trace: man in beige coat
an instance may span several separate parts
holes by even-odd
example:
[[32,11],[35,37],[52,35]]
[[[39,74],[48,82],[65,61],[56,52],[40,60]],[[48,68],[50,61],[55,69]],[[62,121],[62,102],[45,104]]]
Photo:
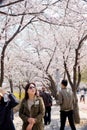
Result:
[[67,84],[68,84],[67,80],[62,80],[61,85],[61,89],[58,95],[59,101],[58,99],[58,103],[60,106],[60,118],[61,122],[60,126],[60,130],[64,130],[65,125],[66,121],[67,116],[68,117],[69,123],[72,130],[76,130],[73,117],[73,106],[75,101],[74,97],[73,92],[68,90],[67,88]]

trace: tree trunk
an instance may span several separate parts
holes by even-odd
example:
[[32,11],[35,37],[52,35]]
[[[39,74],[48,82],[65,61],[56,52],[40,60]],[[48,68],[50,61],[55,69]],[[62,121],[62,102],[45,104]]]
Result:
[[0,82],[0,87],[2,87],[2,84],[4,80],[4,64],[5,52],[7,48],[7,47],[11,41],[15,38],[17,34],[21,32],[26,26],[23,27],[21,31],[20,29],[21,27],[23,22],[24,16],[24,14],[21,19],[20,23],[17,29],[13,35],[7,40],[5,38],[5,42],[4,45],[2,49],[1,56],[1,69]]
[[78,99],[76,93],[74,93],[75,98],[74,109],[74,120],[76,124],[79,124],[80,122],[80,116],[79,112]]
[[21,86],[19,85],[18,89],[19,87],[19,99],[21,99]]
[[58,100],[57,90],[57,86],[56,86],[55,82],[50,74],[48,74],[48,78],[50,82],[49,89],[51,90],[52,94],[56,101],[57,100]]
[[13,84],[12,79],[9,79],[9,81],[11,93],[13,93]]
[[5,44],[2,51],[1,56],[1,70],[0,83],[0,87],[2,87],[2,85],[4,78],[4,60],[5,54],[6,44]]

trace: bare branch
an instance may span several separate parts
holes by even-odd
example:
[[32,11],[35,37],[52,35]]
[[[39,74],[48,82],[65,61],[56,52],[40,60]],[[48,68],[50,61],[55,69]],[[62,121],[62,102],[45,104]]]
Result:
[[46,69],[46,73],[48,73],[48,70],[51,63],[55,54],[57,48],[58,42],[56,40],[56,45],[53,52],[52,57],[51,57]]
[[[44,12],[48,7],[47,6],[38,12],[29,12],[25,13],[27,12],[23,13],[25,12],[16,14],[12,13],[8,13],[1,11],[0,12],[1,14],[10,16],[17,17],[15,16],[28,15],[36,15],[34,16],[41,14],[45,13]],[[25,3],[26,3],[26,2],[25,1]]]
[[44,66],[41,60],[40,55],[38,48],[36,48],[37,50],[37,52],[40,63],[42,66],[43,71],[45,72]]
[[43,19],[39,17],[38,18],[39,20],[45,23],[52,25],[56,25],[65,27],[70,28],[70,27],[76,29],[77,30],[73,25],[64,23],[62,21],[61,23],[57,22],[59,23],[51,21],[47,19]]
[[57,3],[62,1],[63,0],[58,0],[54,2],[50,5],[54,5],[57,4]]
[[16,0],[18,1],[11,2],[7,4],[3,5],[0,6],[0,8],[6,7],[12,5],[16,4],[17,3],[25,1],[23,0]]
[[70,0],[67,0],[67,2],[65,10],[65,17],[66,15],[69,4]]
[[87,34],[84,36],[83,36],[79,42],[78,50],[79,49],[80,49],[84,43],[85,40],[87,40]]
[[78,79],[77,83],[76,88],[77,89],[80,83],[81,79],[81,73],[80,66],[78,66]]
[[16,35],[20,32],[20,28],[21,28],[23,22],[24,16],[22,16],[19,27],[18,28],[11,38],[7,41],[6,42],[6,46],[13,40]]
[[5,13],[7,12],[0,11],[1,14],[11,16],[17,17],[16,16],[29,15],[37,15],[43,13],[43,10],[39,12],[26,13],[20,13],[16,14],[10,13],[12,14],[9,13]]
[[33,19],[37,16],[34,16],[30,21],[21,28],[19,32],[20,32],[26,28],[24,27],[27,27],[30,23],[38,21],[36,20],[33,21]]
[[73,90],[73,84],[71,80],[71,77],[68,70],[66,62],[64,60],[64,67],[67,74],[68,79],[70,84]]

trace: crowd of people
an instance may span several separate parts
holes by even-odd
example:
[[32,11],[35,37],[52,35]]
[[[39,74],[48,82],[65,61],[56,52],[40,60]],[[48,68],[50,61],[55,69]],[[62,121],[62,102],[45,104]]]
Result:
[[[23,122],[22,126],[22,130],[44,130],[44,126],[47,125],[49,125],[51,122],[51,113],[52,101],[52,97],[50,93],[46,88],[47,87],[42,87],[42,90],[38,91],[35,83],[28,83],[25,87],[25,93],[24,97],[21,102],[19,110],[19,116],[22,120]],[[67,84],[68,84],[67,80],[62,80],[61,83],[61,89],[58,94],[58,99],[57,104],[60,105],[60,130],[64,130],[65,125],[66,121],[67,116],[68,117],[69,123],[72,130],[76,130],[76,129],[73,116],[73,107],[75,100],[73,94],[73,92],[67,91]],[[13,108],[19,103],[15,97],[12,93],[8,93],[1,89],[0,92],[0,130],[15,130],[14,124],[13,121]]]

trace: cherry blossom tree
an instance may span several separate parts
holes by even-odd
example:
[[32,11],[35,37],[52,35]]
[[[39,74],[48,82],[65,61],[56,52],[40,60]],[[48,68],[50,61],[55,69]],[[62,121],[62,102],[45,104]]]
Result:
[[[39,9],[39,6],[37,9],[37,7],[39,4],[39,2],[31,1],[30,2],[25,0],[18,0],[12,1],[8,0],[10,1],[2,1],[2,3],[4,4],[0,5],[0,11],[1,19],[0,17],[1,22],[3,19],[3,23],[1,27],[1,37],[0,35],[1,39],[2,46],[1,57],[1,72],[0,81],[0,85],[1,87],[4,79],[4,64],[5,52],[9,44],[12,43],[13,39],[15,39],[16,36],[21,32],[30,24],[33,22],[37,21],[37,16],[43,13],[43,11],[48,7],[44,6],[46,7],[41,7],[41,4]],[[27,16],[27,23],[26,20],[26,14]],[[33,6],[33,10],[32,8]]]
[[[16,1],[9,0],[9,2],[4,0],[2,5],[0,5],[0,10],[1,20],[4,19],[4,21],[1,28],[1,40],[3,44],[1,44],[1,47],[4,48],[5,42],[8,43],[5,48],[6,48],[3,54],[4,56],[8,45],[15,43],[14,42],[15,40],[17,44],[23,46],[23,44],[26,44],[27,48],[26,50],[28,53],[23,53],[25,57],[20,56],[19,61],[20,59],[25,62],[20,62],[22,68],[26,68],[27,66],[27,62],[30,67],[29,71],[31,67],[39,71],[35,68],[38,68],[41,74],[45,71],[45,72],[49,74],[50,75],[52,79],[53,72],[54,70],[59,69],[62,74],[65,70],[67,72],[65,68],[64,67],[66,61],[68,70],[68,72],[71,72],[73,64],[73,67],[75,62],[73,62],[76,54],[74,50],[79,48],[78,47],[78,43],[82,40],[80,39],[84,39],[82,43],[86,40],[86,34],[87,30],[86,25],[86,2],[82,0],[76,0],[78,1],[72,0],[73,1],[67,0],[61,0],[63,1],[58,0],[44,1],[38,0],[40,1],[30,0],[32,1],[24,0],[14,0]],[[33,60],[31,55],[32,49],[28,49],[31,48],[37,47],[37,49],[33,50]],[[19,75],[26,73],[26,69],[25,69],[21,71],[20,70]],[[1,75],[2,73],[1,79],[3,79],[4,75],[3,74],[4,69],[1,69]],[[2,64],[1,68],[3,68],[4,64],[3,64],[4,59],[5,58],[1,57]],[[55,53],[56,42],[57,44],[58,42],[58,46]],[[56,57],[58,60],[58,65],[55,61]],[[69,53],[69,42],[70,44],[70,48],[71,48]],[[21,64],[26,63],[25,67]],[[67,48],[65,52],[64,54],[65,47],[66,48]],[[69,60],[67,62],[67,55]],[[17,33],[14,31],[18,30],[18,32]],[[3,81],[3,80],[1,80],[1,85]],[[23,38],[25,41],[22,42]],[[63,53],[61,53],[61,48],[62,50]],[[19,68],[17,65],[18,71],[17,69],[18,72]],[[9,41],[10,37],[11,39],[9,43]],[[78,52],[77,56],[80,53]],[[81,50],[81,46],[79,50]],[[21,54],[20,50],[19,51]],[[16,62],[17,58],[15,61]]]

